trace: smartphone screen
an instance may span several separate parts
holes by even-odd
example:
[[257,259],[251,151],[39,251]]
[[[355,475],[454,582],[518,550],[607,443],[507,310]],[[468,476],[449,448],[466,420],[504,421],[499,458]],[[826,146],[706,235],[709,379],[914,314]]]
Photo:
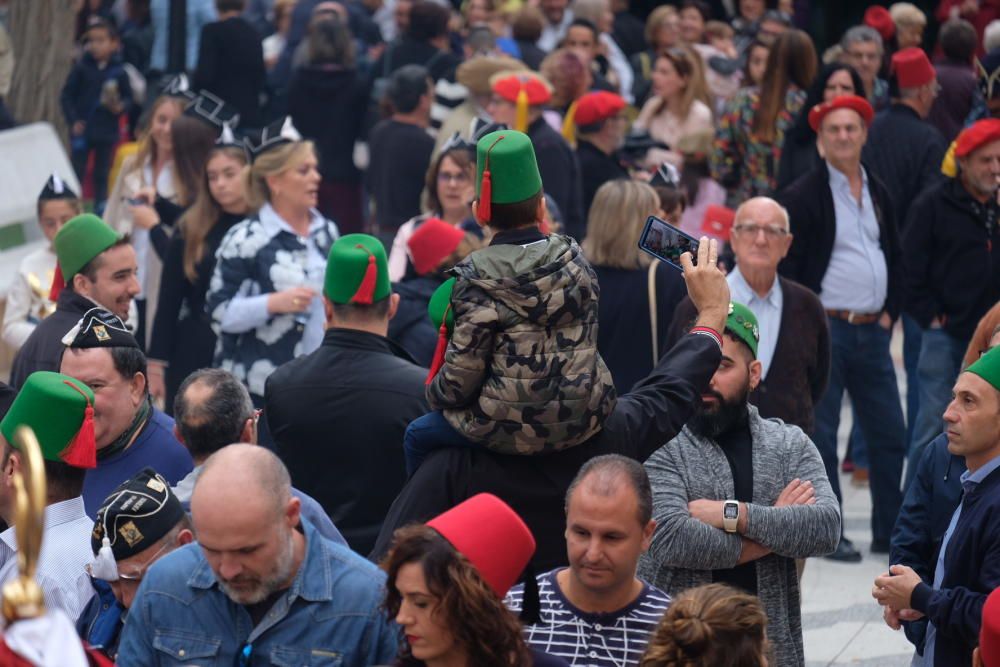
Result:
[[684,252],[691,252],[692,261],[696,262],[699,243],[697,239],[687,234],[665,221],[655,216],[650,216],[647,220],[639,241],[639,248],[681,270],[680,257]]

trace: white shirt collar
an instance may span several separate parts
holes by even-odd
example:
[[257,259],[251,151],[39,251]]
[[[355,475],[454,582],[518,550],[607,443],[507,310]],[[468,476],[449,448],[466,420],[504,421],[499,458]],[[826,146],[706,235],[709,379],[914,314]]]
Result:
[[780,292],[780,284],[776,273],[772,284],[765,296],[761,297],[754,291],[740,271],[738,264],[730,274],[732,280],[735,285],[739,287],[740,291],[750,295],[752,299],[769,302],[772,305],[778,306],[777,300]]
[[[282,230],[299,237],[299,234],[282,218],[277,213],[269,203],[265,203],[258,212],[258,218],[268,239],[274,239]],[[310,209],[310,216],[309,235],[310,237],[324,225],[325,221],[324,217],[315,209]]]

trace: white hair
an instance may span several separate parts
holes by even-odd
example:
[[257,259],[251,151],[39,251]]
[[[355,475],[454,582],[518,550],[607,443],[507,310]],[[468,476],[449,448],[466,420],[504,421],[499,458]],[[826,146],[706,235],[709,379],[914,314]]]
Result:
[[989,52],[999,47],[1000,47],[1000,19],[995,19],[988,24],[984,30],[983,45],[984,51]]

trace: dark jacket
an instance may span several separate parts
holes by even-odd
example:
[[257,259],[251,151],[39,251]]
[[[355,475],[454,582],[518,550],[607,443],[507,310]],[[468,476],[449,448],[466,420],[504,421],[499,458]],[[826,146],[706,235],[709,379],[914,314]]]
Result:
[[59,372],[64,346],[61,341],[63,337],[82,317],[86,311],[97,306],[95,302],[68,289],[63,289],[56,303],[56,310],[39,324],[30,335],[13,360],[10,378],[11,387],[20,388],[29,375],[40,370]]
[[259,128],[264,125],[260,96],[265,88],[267,75],[263,59],[261,36],[251,24],[240,16],[203,25],[201,33],[197,69],[193,78],[193,87],[211,92],[235,108],[240,114],[239,124],[241,128]]
[[484,492],[493,493],[508,503],[529,526],[538,544],[532,562],[536,572],[567,565],[564,503],[566,490],[582,464],[596,455],[617,453],[642,461],[677,434],[693,412],[699,396],[705,390],[721,359],[718,344],[706,335],[685,336],[662,360],[650,376],[617,402],[615,409],[600,432],[584,444],[549,455],[532,457],[499,455],[482,448],[443,448],[432,453],[415,472],[389,510],[371,558],[375,561],[387,552],[395,529],[411,523],[426,521],[472,496]]
[[315,142],[319,157],[319,167],[325,181],[341,183],[360,183],[361,175],[353,160],[354,145],[361,135],[364,118],[362,111],[368,104],[368,85],[355,69],[346,69],[331,65],[308,65],[294,70],[288,92],[288,110],[296,127],[303,136]]
[[629,179],[628,173],[614,156],[609,156],[589,141],[579,139],[576,154],[579,163],[582,183],[583,213],[585,220],[597,191],[605,182],[617,179]]
[[[783,302],[779,336],[767,375],[750,395],[749,402],[756,406],[763,418],[776,418],[799,427],[808,435],[813,435],[815,408],[827,387],[830,371],[831,344],[826,315],[816,295],[799,284],[779,276]],[[690,299],[685,297],[676,310],[669,332],[668,346],[681,338],[695,320],[696,312]]]
[[944,60],[935,63],[937,79],[941,89],[934,102],[927,120],[939,130],[947,143],[953,141],[964,127],[977,97],[978,77],[973,66],[967,63]]
[[[803,175],[820,166],[822,162],[816,147],[817,134],[807,124],[796,121],[795,125],[786,133],[778,168],[776,192],[780,192]],[[803,109],[803,113],[808,113],[808,109]]]
[[404,35],[388,45],[377,61],[372,65],[371,72],[373,79],[388,77],[395,71],[408,64],[415,64],[427,67],[430,75],[433,80],[445,79],[449,81],[454,81],[456,68],[461,62],[461,58],[450,52],[442,51],[428,42],[416,40],[408,36]]
[[[832,193],[829,186],[829,170],[825,161],[776,195],[777,200],[788,209],[794,239],[787,256],[779,265],[779,274],[800,283],[818,295],[833,252],[837,224]],[[898,229],[888,192],[876,176],[867,169],[869,188],[879,226],[880,244],[886,260],[888,283],[887,296],[884,308],[894,320],[898,317],[902,304],[902,262]]]
[[1000,298],[1000,226],[995,202],[981,204],[975,201],[957,178],[948,180],[920,196],[913,205],[911,219],[903,240],[905,275],[905,310],[924,328],[928,328],[935,317],[943,318],[944,330],[964,343],[970,339],[980,319]]
[[328,329],[319,350],[282,365],[269,376],[265,391],[266,410],[278,453],[288,467],[294,485],[318,501],[355,551],[366,553],[372,548],[386,512],[406,480],[402,446],[403,435],[409,422],[429,411],[423,395],[426,370],[414,364],[400,347],[379,335],[346,329]]
[[[916,473],[908,488],[891,536],[889,563],[910,566],[926,581],[932,582],[942,540],[962,494],[960,476],[966,469],[963,457],[951,454],[947,449],[948,441],[944,433],[926,447],[920,459]],[[927,619],[904,623],[906,635],[922,655],[927,626]]]
[[1000,468],[990,474],[970,492],[964,493],[961,514],[949,542],[944,561],[944,577],[939,590],[935,590],[926,580],[913,589],[911,600],[912,608],[923,613],[936,629],[934,664],[938,667],[965,667],[970,664],[973,650],[978,644],[984,603],[988,595],[1000,585]]
[[420,276],[393,285],[393,292],[400,295],[400,301],[396,314],[389,322],[388,338],[404,348],[420,366],[429,367],[437,344],[439,333],[432,323],[428,314],[428,306],[432,295],[442,282],[441,276]]
[[115,81],[123,107],[123,113],[127,111],[132,102],[132,93],[127,74],[122,66],[121,57],[115,53],[104,67],[100,67],[90,54],[86,53],[73,67],[61,91],[60,102],[67,125],[71,127],[78,120],[86,123],[85,136],[88,141],[95,143],[115,143],[119,137],[118,119],[121,114],[115,114],[101,103],[102,90],[106,82]]
[[375,216],[381,231],[386,233],[396,231],[404,222],[421,213],[421,195],[434,146],[434,140],[422,127],[388,118],[376,124],[369,136],[369,152],[371,157],[366,177],[367,185],[375,204]]
[[911,205],[919,195],[945,179],[941,171],[941,164],[948,146],[941,133],[931,124],[921,119],[915,110],[904,104],[897,103],[878,113],[870,128],[868,138],[862,154],[865,163],[885,186],[893,202],[893,216],[903,231],[908,221],[907,216]]
[[575,154],[562,136],[548,125],[544,118],[540,117],[527,128],[527,133],[533,144],[544,191],[554,199],[562,214],[565,233],[579,240],[584,237],[586,221],[583,212],[582,187],[580,167]]

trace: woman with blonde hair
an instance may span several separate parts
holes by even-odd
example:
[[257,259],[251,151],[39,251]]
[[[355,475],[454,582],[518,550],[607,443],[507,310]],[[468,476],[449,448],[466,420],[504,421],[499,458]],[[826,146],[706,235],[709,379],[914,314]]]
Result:
[[634,124],[634,128],[648,131],[652,138],[667,145],[668,149],[653,148],[648,151],[645,160],[645,166],[652,168],[666,161],[679,167],[682,159],[676,149],[677,144],[685,136],[714,129],[702,60],[690,47],[675,47],[662,52],[657,56],[652,74],[652,93]]
[[769,648],[766,636],[767,618],[758,598],[723,584],[710,584],[686,591],[675,598],[650,638],[646,651],[638,667],[767,667]]
[[678,270],[664,263],[656,262],[637,247],[646,220],[651,215],[663,216],[658,195],[651,186],[637,181],[622,179],[607,182],[598,189],[589,213],[586,237],[582,244],[583,251],[595,270],[601,290],[599,311],[598,350],[610,369],[617,392],[621,395],[628,392],[634,384],[648,375],[661,354],[666,351],[667,333],[676,305],[686,296],[686,287]]
[[679,41],[679,17],[676,7],[665,4],[657,7],[651,12],[645,23],[645,39],[650,49],[631,55],[630,63],[634,72],[633,94],[636,106],[641,106],[646,102],[651,91],[652,81],[652,72],[658,55],[676,46]]
[[246,196],[253,215],[231,228],[222,240],[205,305],[219,338],[213,365],[229,370],[247,385],[256,406],[262,406],[266,379],[276,368],[298,356],[317,350],[322,341],[325,323],[322,290],[328,252],[340,233],[335,223],[323,217],[316,209],[320,178],[315,150],[311,142],[302,140],[288,117],[264,129],[260,140],[249,147],[251,164],[246,173]]

